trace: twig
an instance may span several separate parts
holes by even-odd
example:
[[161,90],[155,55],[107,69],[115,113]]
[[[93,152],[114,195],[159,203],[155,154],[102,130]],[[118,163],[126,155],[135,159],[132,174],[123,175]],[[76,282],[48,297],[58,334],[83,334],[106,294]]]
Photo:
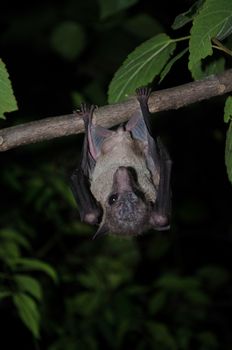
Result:
[[[19,146],[43,141],[79,133],[84,132],[84,128],[83,121],[75,113],[71,114],[47,118],[7,128],[0,130],[0,151],[5,151]],[[153,92],[149,99],[149,108],[151,113],[173,109],[177,109],[184,106],[232,91],[232,68],[219,75],[215,76],[211,76],[207,78],[168,89]],[[126,121],[139,105],[134,96],[124,102],[100,107],[94,114],[97,119],[97,123],[105,127],[111,127]]]

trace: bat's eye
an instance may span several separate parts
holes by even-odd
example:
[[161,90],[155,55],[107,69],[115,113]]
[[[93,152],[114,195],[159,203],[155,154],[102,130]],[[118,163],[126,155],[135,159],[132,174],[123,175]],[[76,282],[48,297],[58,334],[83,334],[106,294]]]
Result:
[[114,194],[110,196],[108,200],[109,205],[113,205],[117,200],[118,199],[118,195],[116,194]]

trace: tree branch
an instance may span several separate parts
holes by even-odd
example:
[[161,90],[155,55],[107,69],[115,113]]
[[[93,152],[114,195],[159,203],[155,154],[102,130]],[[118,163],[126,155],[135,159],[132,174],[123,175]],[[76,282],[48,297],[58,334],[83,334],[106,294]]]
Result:
[[[84,132],[84,125],[82,119],[74,113],[72,114],[47,118],[7,128],[0,130],[0,151],[5,151],[19,146],[69,135]],[[151,113],[173,109],[177,109],[186,105],[226,93],[232,91],[232,68],[219,75],[215,76],[211,76],[202,80],[189,83],[172,88],[153,92],[149,99],[149,108]],[[97,123],[105,127],[111,127],[126,121],[135,110],[138,105],[135,97],[132,97],[124,102],[101,107],[94,112]]]

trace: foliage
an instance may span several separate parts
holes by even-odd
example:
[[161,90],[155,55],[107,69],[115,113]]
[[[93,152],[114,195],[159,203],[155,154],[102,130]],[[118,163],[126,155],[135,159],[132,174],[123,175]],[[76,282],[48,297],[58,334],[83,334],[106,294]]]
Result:
[[[75,349],[120,349],[201,350],[230,349],[232,340],[230,331],[232,282],[228,262],[231,256],[231,198],[222,163],[224,127],[215,116],[221,113],[223,99],[179,111],[155,120],[158,131],[164,134],[174,160],[173,187],[173,220],[171,233],[151,232],[132,241],[110,237],[92,242],[93,228],[79,222],[76,207],[68,185],[68,176],[80,155],[79,139],[55,141],[24,148],[1,155],[0,277],[0,322],[3,345],[5,338],[10,348],[23,342],[24,349],[70,350]],[[108,1],[87,0],[83,2],[70,1],[39,3],[24,10],[10,7],[4,14],[3,26],[5,30],[0,36],[1,51],[11,75],[20,104],[16,122],[28,121],[42,115],[61,114],[74,108],[83,100],[105,105],[107,85],[110,102],[118,101],[130,94],[140,85],[151,83],[155,88],[158,80],[161,88],[173,86],[189,80],[187,69],[187,56],[189,51],[189,70],[194,78],[200,78],[223,71],[230,63],[226,54],[231,54],[231,1],[201,0],[192,3],[188,10],[184,4],[173,13],[167,1],[157,3],[155,10],[150,4],[132,0]],[[0,66],[0,102],[2,114],[16,108],[6,69]],[[231,96],[225,103],[225,121],[230,123],[227,135],[225,156],[228,174],[231,180]],[[13,99],[10,109],[2,103],[7,101],[2,93]],[[3,126],[13,125],[13,120],[2,121]],[[171,69],[175,63],[177,70]]]
[[0,118],[4,118],[4,114],[5,112],[9,112],[17,110],[17,103],[15,98],[13,92],[11,84],[6,67],[2,60],[0,58]]
[[135,91],[136,87],[142,86],[151,82],[156,75],[162,70],[175,48],[175,43],[165,34],[160,34],[147,41],[134,50],[128,57],[121,68],[116,73],[109,87],[109,103],[120,101],[123,97],[126,97]]
[[52,267],[46,263],[38,260],[21,257],[21,249],[30,250],[30,245],[28,239],[22,236],[18,232],[11,228],[0,230],[0,262],[3,267],[0,277],[1,284],[0,291],[0,299],[11,298],[17,309],[19,316],[35,337],[39,339],[40,319],[40,314],[38,306],[42,299],[42,290],[40,281],[27,274],[30,271],[36,270],[45,272],[51,277],[56,279],[56,274]]
[[[211,56],[213,52],[212,48],[222,49],[226,50],[218,40],[215,46],[212,41],[214,39],[223,40],[231,34],[232,28],[232,4],[230,0],[216,1],[218,0],[206,0],[204,1],[198,1],[186,12],[177,16],[173,24],[173,29],[178,29],[187,23],[193,21],[189,36],[182,37],[175,39],[166,36],[166,34],[159,34],[139,46],[129,55],[127,59],[115,74],[113,79],[109,87],[109,103],[120,101],[129,95],[142,85],[146,85],[152,81],[155,77],[160,75],[162,80],[173,64],[184,55],[188,48],[176,55],[174,59],[168,60],[173,53],[176,46],[175,43],[180,41],[189,40],[189,69],[194,79],[199,79],[205,76],[205,74],[201,67],[201,61],[208,56]],[[165,74],[161,73],[164,68]]]

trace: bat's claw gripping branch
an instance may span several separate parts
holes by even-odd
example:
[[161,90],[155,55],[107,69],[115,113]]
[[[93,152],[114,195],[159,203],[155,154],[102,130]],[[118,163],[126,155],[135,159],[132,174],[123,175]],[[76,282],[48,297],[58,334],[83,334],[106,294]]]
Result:
[[89,105],[85,103],[83,103],[80,105],[80,109],[79,109],[73,112],[75,113],[83,119],[85,125],[85,129],[87,130],[89,123],[93,122],[92,121],[93,114],[94,110],[98,107],[95,105]]
[[140,102],[147,102],[151,92],[151,88],[145,87],[141,87],[137,89],[136,90],[137,98],[139,101]]

